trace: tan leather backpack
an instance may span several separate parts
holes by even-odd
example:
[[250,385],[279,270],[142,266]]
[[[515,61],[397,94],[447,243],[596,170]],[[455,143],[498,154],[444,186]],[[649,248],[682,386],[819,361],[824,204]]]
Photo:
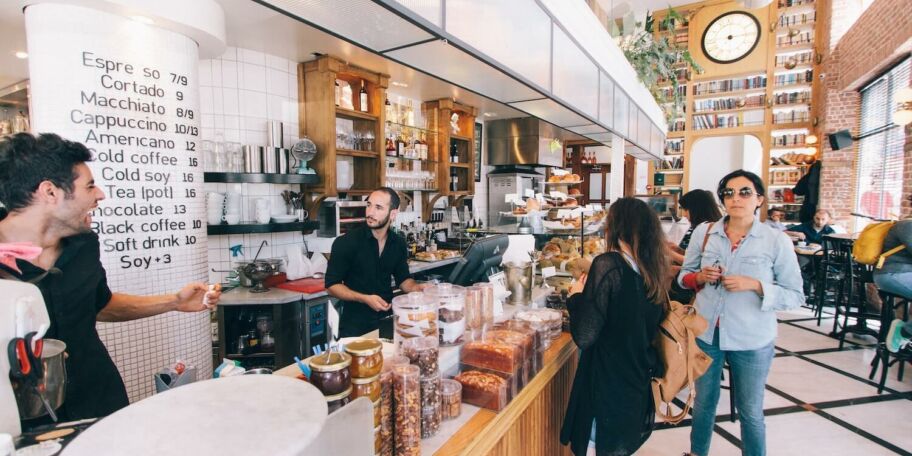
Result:
[[[678,424],[685,419],[693,405],[696,393],[695,382],[711,365],[712,359],[699,348],[696,342],[696,337],[704,332],[708,326],[706,319],[699,315],[694,306],[669,300],[669,310],[665,318],[659,325],[659,331],[654,344],[664,368],[664,375],[658,378],[654,377],[651,382],[656,413],[663,421],[673,424]],[[689,394],[681,411],[676,415],[672,413],[671,403],[680,391],[689,387]],[[709,225],[700,250],[705,249],[709,234],[713,224]]]

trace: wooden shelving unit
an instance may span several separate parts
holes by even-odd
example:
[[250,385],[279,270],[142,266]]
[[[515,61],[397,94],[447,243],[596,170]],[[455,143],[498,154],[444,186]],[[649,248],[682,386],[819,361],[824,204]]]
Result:
[[[336,196],[340,193],[360,194],[379,187],[383,181],[385,167],[384,152],[384,104],[389,83],[388,75],[357,67],[331,56],[322,56],[315,60],[301,63],[299,67],[299,91],[303,102],[299,104],[300,116],[303,120],[300,135],[309,137],[317,146],[319,153],[310,164],[322,178],[322,184],[311,188],[312,192],[323,195],[313,199],[316,206],[325,197]],[[373,135],[374,140],[370,150],[355,150],[337,147],[337,119],[344,119],[352,121],[354,132]],[[339,157],[352,157],[354,161],[352,189],[345,191],[337,189],[336,163]],[[335,105],[335,80],[347,81],[352,88],[353,110]],[[359,91],[363,82],[368,98],[368,105],[364,111],[359,104]]]
[[[438,194],[433,197],[426,193],[422,193],[424,218],[428,219],[434,203],[441,197],[449,197],[451,206],[458,206],[465,198],[475,193],[474,168],[476,150],[474,140],[477,109],[446,98],[422,103],[422,111],[429,122],[436,125],[437,131],[436,151],[432,153],[437,159],[437,170]],[[458,115],[458,133],[452,132],[451,121],[453,114]],[[457,186],[455,191],[450,188],[451,172],[456,174]],[[456,163],[450,163],[451,151],[454,147],[457,152],[458,159]]]
[[[727,12],[745,9],[729,2],[708,1],[674,7],[678,12],[689,19],[687,44],[691,55],[705,70],[690,81],[686,97],[685,129],[681,131],[669,131],[666,137],[666,151],[671,149],[670,145],[680,143],[679,152],[684,161],[684,172],[672,174],[656,168],[656,163],[650,163],[648,181],[655,191],[689,191],[688,170],[690,165],[701,166],[690,159],[693,145],[703,138],[718,136],[751,135],[759,138],[763,151],[763,173],[768,185],[774,181],[774,174],[796,170],[795,165],[776,165],[771,158],[793,153],[819,154],[817,144],[805,144],[805,137],[812,134],[819,136],[816,130],[817,109],[813,101],[820,87],[818,54],[815,48],[820,3],[812,1],[790,6],[788,0],[777,0],[766,7],[748,10],[761,23],[761,38],[755,49],[745,58],[729,65],[709,61],[703,54],[700,41],[704,30],[711,20]],[[727,128],[694,129],[697,116],[724,116],[745,114],[745,124]],[[761,77],[766,80],[756,87],[706,91],[706,84],[715,81],[746,79],[753,76]],[[712,105],[712,99],[719,100],[721,106],[733,99],[753,98],[760,95],[765,95],[762,105],[697,111],[696,105],[702,102],[702,106]],[[773,123],[774,112],[786,112],[790,110],[808,112],[807,121]],[[795,74],[799,81],[777,84],[777,75]],[[792,206],[797,213],[797,202],[769,202],[770,205]],[[655,23],[659,25],[667,12],[658,10],[654,16]],[[755,111],[762,111],[762,122],[748,123],[746,117],[761,116]],[[783,92],[808,92],[806,97],[801,95],[783,96]],[[655,174],[663,174],[662,184],[657,185]],[[655,36],[662,36],[665,31],[657,30]],[[683,174],[683,180],[679,183],[675,180]],[[783,139],[792,134],[795,138]],[[807,167],[802,165],[802,175]],[[781,36],[784,44],[778,44]],[[781,102],[777,104],[777,93]],[[671,158],[677,155],[667,154]]]

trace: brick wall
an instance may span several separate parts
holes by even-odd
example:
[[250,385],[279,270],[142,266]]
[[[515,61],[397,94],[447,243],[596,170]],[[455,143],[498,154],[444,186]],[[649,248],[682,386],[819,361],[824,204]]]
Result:
[[[824,53],[822,90],[817,101],[820,105],[818,130],[822,144],[822,164],[820,207],[831,209],[838,220],[851,228],[854,221],[849,213],[854,209],[856,175],[855,164],[858,145],[837,151],[830,150],[825,134],[848,128],[854,135],[858,135],[860,101],[859,88],[903,56],[908,55],[912,41],[912,15],[908,14],[908,0],[876,0],[869,4],[858,0],[826,0],[830,7],[822,20],[826,33],[821,34],[819,50]],[[912,130],[906,129],[904,177],[904,198],[912,192]],[[903,199],[903,215],[912,215],[909,199]]]

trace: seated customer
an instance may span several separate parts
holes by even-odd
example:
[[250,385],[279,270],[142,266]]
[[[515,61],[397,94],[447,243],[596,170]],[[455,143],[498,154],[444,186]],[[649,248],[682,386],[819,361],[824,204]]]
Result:
[[[907,298],[912,300],[912,217],[897,222],[892,226],[884,240],[883,249],[884,253],[903,244],[906,248],[886,257],[882,268],[874,270],[873,279],[879,290]],[[902,346],[908,344],[909,334],[912,330],[909,323],[905,324],[906,335],[902,330],[904,325],[902,320],[897,319],[892,323],[887,341],[887,346],[889,350],[894,352],[899,351]]]
[[767,219],[764,223],[769,226],[779,231],[786,231],[787,227],[782,221],[784,220],[786,215],[785,211],[780,208],[770,208],[768,211],[768,215]]
[[788,234],[792,234],[797,238],[808,243],[822,244],[823,237],[836,232],[829,224],[831,217],[830,212],[824,209],[819,209],[814,213],[813,223],[803,223],[788,229]]

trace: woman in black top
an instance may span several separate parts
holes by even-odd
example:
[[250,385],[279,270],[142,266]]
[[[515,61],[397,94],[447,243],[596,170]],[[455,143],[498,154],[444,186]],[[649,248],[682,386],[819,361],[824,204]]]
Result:
[[[684,261],[684,253],[688,246],[694,229],[701,224],[707,222],[715,222],[723,217],[713,194],[707,190],[697,189],[684,194],[678,201],[681,211],[690,223],[690,227],[677,245],[669,243],[672,270],[675,276],[680,271],[680,267]],[[675,280],[671,281],[669,293],[672,300],[687,304],[694,299],[694,292],[680,287]]]
[[636,451],[651,434],[654,421],[654,410],[650,382],[658,365],[657,355],[652,345],[659,324],[665,315],[667,303],[664,285],[669,269],[664,234],[657,216],[645,203],[633,198],[621,198],[610,207],[607,219],[607,243],[609,252],[598,256],[594,261],[588,274],[572,287],[568,305],[572,337],[582,351],[561,433],[561,443],[570,443],[574,455],[586,454],[592,434],[598,455],[628,455]]

